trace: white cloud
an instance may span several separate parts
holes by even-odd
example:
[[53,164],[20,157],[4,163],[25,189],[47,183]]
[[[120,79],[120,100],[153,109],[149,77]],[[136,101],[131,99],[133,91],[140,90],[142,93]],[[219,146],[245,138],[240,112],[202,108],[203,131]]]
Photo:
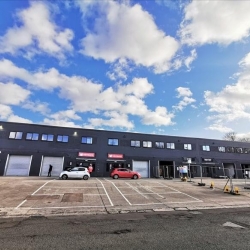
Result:
[[28,119],[12,114],[9,116],[8,115],[7,121],[10,122],[27,123],[34,123],[29,119]]
[[197,53],[195,49],[194,49],[192,50],[191,51],[191,52],[190,56],[189,56],[184,59],[184,63],[188,70],[189,72],[191,69],[191,64],[197,57]]
[[210,91],[205,91],[204,96],[206,104],[209,106],[209,111],[213,114],[207,118],[210,120],[214,120],[218,122],[216,123],[222,124],[226,124],[230,122],[232,127],[232,122],[242,119],[245,119],[245,123],[250,121],[250,87],[249,83],[250,77],[250,52],[240,61],[239,65],[241,69],[235,76],[237,76],[237,82],[231,85],[228,85],[219,92],[215,93]]
[[0,118],[1,120],[5,120],[12,114],[12,110],[11,107],[7,106],[9,105],[4,105],[0,103]]
[[182,87],[178,87],[177,89],[176,87],[176,91],[178,92],[177,98],[182,98],[178,104],[174,106],[173,107],[174,110],[178,110],[181,111],[187,106],[194,102],[196,102],[196,100],[195,99],[191,97],[193,95],[189,88]]
[[44,115],[46,115],[50,113],[49,104],[50,103],[47,103],[39,101],[35,101],[35,102],[29,100],[25,102],[22,106],[22,108],[24,108],[30,110],[34,112],[38,112]]
[[250,1],[216,1],[204,0],[202,1],[193,1],[187,4],[184,10],[185,16],[180,28],[179,34],[183,43],[191,45],[197,45],[216,43],[220,44],[227,45],[233,42],[240,41],[250,35],[250,17],[249,13],[250,5]]
[[[157,27],[152,16],[148,12],[144,11],[139,4],[131,5],[114,1],[92,1],[91,6],[93,9],[93,5],[98,9],[100,16],[95,19],[93,31],[87,31],[87,35],[82,40],[82,48],[81,52],[85,55],[98,59],[102,59],[106,62],[113,63],[120,59],[126,59],[138,66],[152,67],[155,73],[162,73],[168,71],[171,67],[171,61],[179,48],[179,42],[172,37],[167,35]],[[81,10],[86,14],[89,6],[84,5],[80,5]]]
[[[60,73],[54,68],[44,71],[40,70],[36,72],[31,73],[24,69],[18,67],[8,60],[0,60],[0,77],[4,79],[17,79],[25,81],[28,85],[31,91],[41,90],[40,89],[51,92],[55,90],[60,98],[70,101],[69,111],[61,111],[54,114],[48,114],[49,119],[44,122],[54,122],[61,121],[68,126],[70,126],[70,119],[79,120],[80,116],[76,113],[90,112],[102,120],[91,119],[89,125],[97,124],[97,121],[106,126],[122,126],[129,129],[133,128],[133,122],[129,121],[129,116],[138,116],[144,124],[149,125],[164,126],[172,124],[173,114],[169,113],[165,107],[155,107],[155,111],[149,109],[144,100],[148,95],[153,94],[154,86],[145,78],[134,78],[129,84],[120,84],[104,89],[102,84],[93,82],[81,76],[68,76]],[[35,108],[41,112],[46,111],[46,105],[42,102],[40,106]],[[24,107],[31,109],[31,103],[26,103]]]
[[19,105],[19,104],[27,99],[31,93],[31,92],[14,83],[10,82],[6,83],[7,84],[3,83],[0,82],[0,90],[1,88],[0,95],[0,104],[15,105]]
[[232,132],[233,131],[232,128],[226,127],[228,126],[224,126],[221,124],[215,123],[206,128],[206,130],[218,131],[224,133]]
[[51,56],[56,57],[60,59],[65,59],[64,52],[72,52],[73,48],[70,42],[73,38],[74,35],[71,29],[63,29],[56,25],[53,21],[51,17],[50,8],[43,2],[31,2],[29,8],[18,11],[16,15],[18,21],[13,27],[8,29],[4,35],[0,39],[0,53],[10,53],[15,56],[17,52],[23,53],[28,58],[32,57],[34,54],[45,53]]
[[75,127],[73,128],[82,127],[78,125],[73,122],[66,119],[61,120],[57,120],[48,118],[46,118],[43,120],[43,124],[55,126],[64,127]]

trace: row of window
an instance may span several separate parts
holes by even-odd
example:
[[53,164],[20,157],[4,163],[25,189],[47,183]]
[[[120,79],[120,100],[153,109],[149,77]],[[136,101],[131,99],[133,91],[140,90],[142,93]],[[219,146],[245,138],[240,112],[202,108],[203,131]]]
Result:
[[[250,149],[244,148],[239,148],[219,146],[218,149],[219,152],[244,153],[250,153]],[[155,142],[155,147],[165,149],[163,148],[171,149],[175,149],[175,143],[169,143],[171,142],[166,143],[162,142]],[[22,139],[23,135],[23,132],[10,132],[9,137],[11,139]],[[27,133],[26,136],[26,140],[39,140],[39,134],[37,133]],[[41,139],[41,141],[50,141],[50,142],[54,141],[54,135],[50,134],[42,134]],[[66,143],[68,142],[69,138],[67,135],[57,135],[57,142],[61,142]],[[93,142],[93,138],[91,137],[85,137],[85,136],[81,138],[81,143],[84,144],[92,144]],[[108,145],[113,146],[118,146],[119,144],[119,140],[115,138],[112,138],[108,139]],[[153,145],[152,141],[142,141],[142,147],[147,148],[151,148],[154,146]],[[137,140],[131,140],[130,145],[132,147],[141,147],[141,141]],[[190,144],[184,144],[184,150],[192,150],[192,145]],[[210,146],[208,145],[203,145],[202,148],[203,151],[210,151]]]

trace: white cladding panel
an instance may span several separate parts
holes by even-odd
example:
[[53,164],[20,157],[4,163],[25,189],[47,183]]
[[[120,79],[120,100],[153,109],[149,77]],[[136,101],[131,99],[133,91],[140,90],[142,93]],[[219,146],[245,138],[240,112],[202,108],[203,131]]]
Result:
[[43,159],[40,174],[40,176],[46,176],[48,175],[49,165],[51,165],[53,166],[51,174],[51,176],[55,177],[59,177],[60,174],[63,170],[63,164],[64,158],[62,157],[52,157],[44,156]]
[[10,155],[8,162],[7,168],[5,174],[7,176],[29,176],[29,173],[31,161],[31,156],[12,155]]
[[149,178],[149,162],[147,161],[133,161],[133,171],[136,171],[140,173],[141,175],[141,177],[145,178]]

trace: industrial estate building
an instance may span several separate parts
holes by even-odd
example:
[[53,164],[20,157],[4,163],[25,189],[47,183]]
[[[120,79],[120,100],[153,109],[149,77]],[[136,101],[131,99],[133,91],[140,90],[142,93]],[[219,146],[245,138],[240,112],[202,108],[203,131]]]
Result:
[[75,166],[88,166],[92,163],[93,169],[92,176],[99,177],[108,177],[112,168],[119,167],[125,167],[129,169],[137,171],[145,178],[163,177],[164,178],[175,178],[179,177],[179,168],[187,165],[192,176],[197,177],[216,177],[232,175],[235,178],[242,178],[248,173],[247,169],[250,168],[250,143],[242,142],[195,138],[150,134],[111,131],[75,128],[30,124],[6,122],[0,122],[0,176],[47,176],[50,163],[53,166],[52,175],[58,177],[60,172],[64,169]]

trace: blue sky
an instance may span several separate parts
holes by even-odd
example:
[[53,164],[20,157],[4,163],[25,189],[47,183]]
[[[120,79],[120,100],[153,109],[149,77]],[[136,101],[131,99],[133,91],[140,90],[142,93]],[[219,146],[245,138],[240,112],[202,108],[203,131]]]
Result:
[[205,0],[201,1],[167,0],[134,1],[126,0],[115,1],[109,0],[98,1],[94,0],[82,1],[7,1],[0,1],[1,14],[0,24],[0,120],[7,121],[74,127],[161,134],[220,139],[228,132],[234,131],[243,137],[250,137],[249,123],[250,117],[250,1],[219,1]]

